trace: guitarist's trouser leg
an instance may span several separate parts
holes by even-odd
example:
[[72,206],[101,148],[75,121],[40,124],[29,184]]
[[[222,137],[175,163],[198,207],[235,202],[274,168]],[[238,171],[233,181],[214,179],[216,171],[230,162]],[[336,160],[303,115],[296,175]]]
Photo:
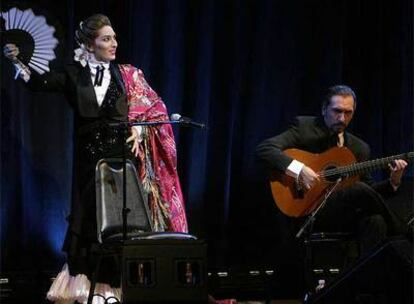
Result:
[[[404,223],[399,219],[396,215],[387,205],[384,201],[383,197],[376,191],[365,183],[360,182],[356,184],[357,196],[354,200],[356,205],[354,206],[357,208],[358,212],[357,216],[360,218],[364,218],[369,217],[375,215],[381,215],[387,227],[387,231],[386,236],[392,236],[397,235],[405,233]],[[374,223],[374,220],[373,225],[378,225],[378,223]]]
[[387,224],[382,215],[376,214],[361,219],[358,224],[358,232],[357,232],[359,239],[360,251],[361,255],[367,252],[377,244],[382,241],[387,237]]
[[400,233],[399,228],[401,225],[398,219],[386,205],[380,195],[370,187],[364,183],[357,183],[354,185],[336,192],[331,196],[323,210],[318,214],[315,226],[315,231],[339,232],[348,232],[355,233],[360,243],[362,252],[369,250],[373,246],[387,237],[387,235],[394,235]]

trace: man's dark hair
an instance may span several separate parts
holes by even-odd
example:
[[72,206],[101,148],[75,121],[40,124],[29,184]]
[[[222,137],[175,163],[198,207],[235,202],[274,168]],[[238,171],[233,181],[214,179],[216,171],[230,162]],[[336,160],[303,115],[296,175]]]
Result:
[[326,108],[329,104],[331,100],[332,97],[336,95],[345,96],[352,96],[354,100],[354,110],[356,107],[356,95],[354,91],[348,86],[344,85],[337,85],[329,87],[323,99],[322,108],[322,109]]

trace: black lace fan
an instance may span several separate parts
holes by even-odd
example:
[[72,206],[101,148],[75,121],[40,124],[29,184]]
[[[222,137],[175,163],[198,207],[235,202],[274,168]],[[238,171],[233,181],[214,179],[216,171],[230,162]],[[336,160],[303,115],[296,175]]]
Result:
[[19,54],[18,59],[24,64],[28,66],[40,74],[50,70],[49,67],[49,62],[56,58],[54,50],[58,44],[58,40],[54,37],[55,29],[53,26],[48,25],[44,16],[36,16],[31,9],[29,9],[22,11],[15,7],[5,12],[1,12],[0,15],[2,23],[1,27],[3,39],[2,44],[11,43],[16,44],[19,49]]

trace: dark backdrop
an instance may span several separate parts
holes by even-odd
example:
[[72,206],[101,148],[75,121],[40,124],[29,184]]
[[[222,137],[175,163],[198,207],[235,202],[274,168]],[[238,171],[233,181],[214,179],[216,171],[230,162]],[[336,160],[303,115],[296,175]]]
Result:
[[[143,70],[149,83],[163,98],[171,114],[177,112],[208,124],[208,130],[175,128],[179,159],[179,166],[191,232],[208,241],[210,268],[238,267],[272,267],[300,263],[298,247],[293,237],[297,226],[278,211],[271,198],[266,179],[255,161],[254,150],[259,142],[282,131],[295,114],[320,114],[320,101],[323,90],[333,84],[344,83],[354,87],[358,97],[358,107],[351,129],[371,145],[373,158],[413,150],[413,0],[379,1],[349,0],[298,0],[290,1],[267,0],[250,1],[118,0],[60,1],[40,0],[33,2],[18,2],[22,6],[34,7],[36,13],[45,14],[57,30],[56,36],[62,41],[57,51],[59,58],[52,65],[59,65],[71,60],[74,46],[73,33],[79,21],[96,12],[107,14],[112,20],[119,42],[118,61],[134,64]],[[68,213],[70,199],[72,111],[59,94],[31,93],[13,79],[13,67],[2,56],[1,65],[1,237],[3,269],[59,269],[63,258],[60,249],[66,228],[65,217]],[[411,170],[406,176],[406,207],[398,211],[404,219],[410,217],[412,197]],[[6,10],[9,4],[3,2],[2,11]]]

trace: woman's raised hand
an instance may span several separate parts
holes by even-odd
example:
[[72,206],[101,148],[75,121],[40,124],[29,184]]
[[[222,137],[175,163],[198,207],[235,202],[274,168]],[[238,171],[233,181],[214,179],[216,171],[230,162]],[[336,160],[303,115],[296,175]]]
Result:
[[5,57],[14,62],[17,61],[17,57],[19,54],[19,49],[15,44],[9,43],[4,46],[3,51]]

